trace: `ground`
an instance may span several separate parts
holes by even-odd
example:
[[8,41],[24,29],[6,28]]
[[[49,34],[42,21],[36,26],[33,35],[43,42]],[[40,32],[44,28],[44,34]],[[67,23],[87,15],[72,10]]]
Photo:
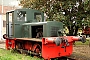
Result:
[[5,41],[0,41],[0,48],[6,49],[5,48]]
[[[90,60],[90,49],[89,45],[74,45],[73,50],[73,54],[70,56],[78,60]],[[5,50],[5,42],[0,42],[0,48],[4,48]]]
[[77,59],[78,60],[90,60],[90,49],[89,45],[77,45],[75,46],[74,46],[73,50],[73,54],[71,55],[72,57]]

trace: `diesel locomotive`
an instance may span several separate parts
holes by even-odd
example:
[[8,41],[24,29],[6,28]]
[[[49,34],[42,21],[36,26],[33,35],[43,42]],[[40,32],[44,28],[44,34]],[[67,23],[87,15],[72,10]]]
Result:
[[17,9],[13,11],[8,11],[6,14],[6,34],[2,37],[6,39],[6,48],[7,50],[14,49],[18,50],[22,53],[24,50],[27,53],[32,54],[36,56],[41,56],[46,60],[48,60],[56,58],[66,57],[71,55],[73,50],[73,43],[76,41],[82,41],[84,44],[85,40],[85,37],[68,36],[63,36],[62,32],[63,28],[63,24],[62,22],[54,21],[45,21],[44,17],[45,17],[43,12],[37,10],[31,9]]

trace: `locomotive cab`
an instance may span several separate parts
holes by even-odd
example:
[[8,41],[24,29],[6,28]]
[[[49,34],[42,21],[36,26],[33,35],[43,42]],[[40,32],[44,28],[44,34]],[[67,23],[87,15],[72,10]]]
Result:
[[39,22],[43,22],[44,20],[44,14],[40,11],[32,9],[15,9],[17,10],[10,11],[6,13],[6,33],[9,38],[11,37],[12,38],[21,38],[23,33],[22,30],[23,29],[22,26],[23,28],[22,24],[26,23]]
[[[55,21],[44,21],[44,13],[40,11],[32,9],[15,9],[17,10],[11,11],[6,13],[6,18],[7,16],[6,20],[7,22],[6,26],[7,24],[6,28],[6,32],[7,30],[6,35],[10,38],[39,38],[37,36],[39,31],[43,32],[42,33],[41,35],[43,35],[40,37],[54,37],[58,36],[57,31],[63,29],[63,24],[61,22]],[[12,20],[10,20],[10,14],[12,14],[11,17],[12,15]]]

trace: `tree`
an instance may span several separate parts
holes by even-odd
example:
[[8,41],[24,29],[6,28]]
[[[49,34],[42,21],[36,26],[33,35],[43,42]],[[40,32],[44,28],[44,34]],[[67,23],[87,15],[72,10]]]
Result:
[[90,22],[90,18],[89,20],[90,14],[89,16],[90,12],[89,13],[90,9],[90,1],[88,0],[22,0],[20,3],[21,6],[23,6],[23,8],[30,8],[40,10],[44,12],[48,17],[47,21],[48,20],[55,20],[63,22],[66,27],[67,27],[69,31],[69,35],[77,35],[78,29],[83,26],[84,22],[87,21],[85,22]]

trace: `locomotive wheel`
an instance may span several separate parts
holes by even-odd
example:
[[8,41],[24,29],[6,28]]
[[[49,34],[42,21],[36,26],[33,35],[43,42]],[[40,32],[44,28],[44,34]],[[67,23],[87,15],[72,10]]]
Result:
[[32,49],[33,53],[31,53],[35,56],[40,56],[41,51],[41,47],[40,44],[37,43],[33,45]]

